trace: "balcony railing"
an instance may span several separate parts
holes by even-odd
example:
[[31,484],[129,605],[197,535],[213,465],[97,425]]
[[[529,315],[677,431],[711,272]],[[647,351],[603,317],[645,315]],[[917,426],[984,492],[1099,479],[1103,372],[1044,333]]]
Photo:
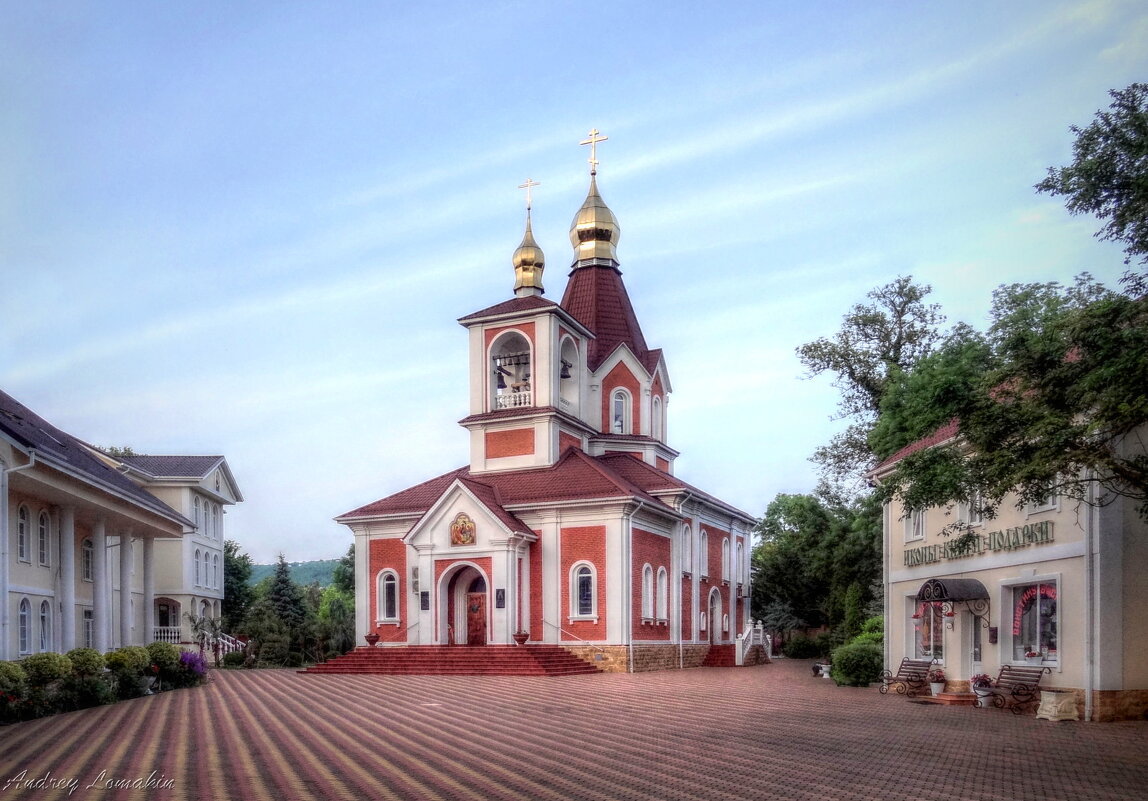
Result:
[[496,409],[507,409],[533,406],[532,391],[528,389],[525,389],[496,396]]
[[154,630],[154,641],[178,644],[181,642],[181,627],[177,626],[171,626],[163,627],[157,626]]

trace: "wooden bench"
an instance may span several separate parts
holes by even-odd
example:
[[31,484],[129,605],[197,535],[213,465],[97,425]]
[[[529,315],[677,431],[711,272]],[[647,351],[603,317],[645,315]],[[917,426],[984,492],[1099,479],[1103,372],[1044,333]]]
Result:
[[927,676],[933,664],[932,659],[916,659],[904,658],[895,675],[887,670],[883,671],[880,676],[881,685],[879,692],[886,695],[892,686],[897,693],[904,694],[908,697],[913,697],[923,690],[928,684]]
[[976,704],[983,707],[990,697],[994,706],[998,708],[1010,707],[1014,714],[1021,714],[1025,709],[1035,706],[1039,701],[1039,687],[1042,676],[1051,672],[1051,668],[1042,666],[1025,666],[1003,665],[992,687],[981,689]]

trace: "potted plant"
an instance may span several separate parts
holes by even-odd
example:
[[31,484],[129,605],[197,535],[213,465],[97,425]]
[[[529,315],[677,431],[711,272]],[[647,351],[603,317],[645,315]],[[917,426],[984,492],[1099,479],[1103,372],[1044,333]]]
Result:
[[970,677],[970,684],[971,688],[976,695],[978,699],[976,706],[983,708],[987,708],[987,702],[983,700],[987,698],[991,695],[992,685],[992,677],[984,673],[979,673]]
[[525,644],[528,640],[530,635],[528,631],[519,630],[511,635],[515,643],[520,646]]
[[927,679],[930,685],[931,693],[934,696],[938,696],[944,692],[945,687],[946,677],[943,670],[939,668],[934,668],[928,672]]
[[367,643],[368,647],[374,648],[376,644],[380,638],[376,632],[372,631],[367,633],[364,637]]
[[1041,665],[1043,660],[1043,655],[1040,651],[1026,650],[1025,657],[1026,663],[1030,665]]

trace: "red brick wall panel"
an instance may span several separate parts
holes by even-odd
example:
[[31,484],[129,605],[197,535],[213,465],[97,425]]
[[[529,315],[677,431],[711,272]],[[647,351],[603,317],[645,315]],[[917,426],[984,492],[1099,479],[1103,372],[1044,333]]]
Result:
[[582,449],[582,442],[581,438],[563,431],[559,431],[559,445],[558,449],[560,454],[564,452],[571,447]]
[[535,433],[533,428],[516,429],[485,432],[485,449],[487,458],[498,458],[533,454],[535,450]]
[[655,623],[643,623],[642,607],[643,569],[646,564],[651,565],[653,576],[652,590],[654,612],[657,613],[657,576],[660,567],[664,567],[667,572],[667,581],[670,577],[671,559],[671,542],[669,538],[634,527],[632,531],[632,580],[633,591],[631,612],[634,638],[642,640],[670,640],[669,624],[661,625]]
[[[561,530],[561,548],[560,558],[562,587],[560,597],[562,627],[571,634],[561,634],[563,639],[605,640],[606,636],[606,533],[605,526],[566,527]],[[597,621],[570,621],[571,595],[574,589],[571,585],[570,572],[574,564],[585,560],[594,566],[596,578],[596,595]]]
[[[379,635],[380,641],[387,642],[406,641],[406,627],[411,623],[407,619],[407,545],[399,538],[371,540],[369,547],[369,606],[368,631],[372,631]],[[399,625],[386,624],[377,627],[378,613],[378,576],[381,571],[388,568],[394,570],[397,575]]]
[[639,382],[630,370],[623,364],[619,363],[606,375],[601,384],[604,389],[602,396],[602,433],[612,433],[612,426],[611,407],[614,390],[619,388],[626,389],[631,397],[631,433],[637,434],[642,430],[641,425],[640,409],[641,387]]

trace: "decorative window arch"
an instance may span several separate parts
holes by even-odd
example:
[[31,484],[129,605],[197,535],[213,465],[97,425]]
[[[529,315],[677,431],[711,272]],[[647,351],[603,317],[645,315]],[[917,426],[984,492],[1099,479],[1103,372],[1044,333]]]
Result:
[[654,574],[651,565],[647,563],[643,566],[642,577],[642,583],[641,606],[643,619],[652,620],[654,617]]
[[499,334],[491,344],[489,353],[491,374],[490,410],[533,406],[532,377],[532,342],[518,329],[512,329]]
[[46,511],[42,511],[38,517],[38,561],[40,565],[45,566],[50,565],[51,548],[50,549],[51,533],[51,526],[50,517]]
[[708,577],[708,532],[703,528],[700,533],[699,550],[698,558],[699,562],[699,574],[704,578]]
[[399,616],[398,578],[395,570],[388,568],[379,572],[377,579],[377,619],[381,622],[398,622]]
[[216,539],[222,539],[221,514],[220,504],[213,505],[214,533]]
[[729,632],[729,613],[723,613],[722,620],[722,632]]
[[707,631],[708,621],[709,616],[708,611],[703,611],[699,613],[699,631],[703,632]]
[[197,530],[202,533],[201,526],[201,501],[198,495],[193,497],[193,521]]
[[662,401],[660,396],[655,395],[652,399],[651,422],[651,436],[658,441],[664,440],[664,427],[663,408]]
[[21,561],[30,561],[29,551],[30,521],[30,514],[27,506],[21,504],[18,509],[17,520],[17,558]]
[[580,368],[581,360],[576,341],[568,335],[563,337],[560,349],[559,363],[557,364],[560,404],[564,411],[576,413],[579,409],[580,389]]
[[736,543],[735,554],[735,562],[733,568],[736,578],[737,583],[742,584],[746,583],[743,542],[739,539]]
[[80,552],[81,554],[81,579],[87,581],[94,581],[94,546],[93,541],[89,538],[84,538],[81,542]]
[[664,622],[668,621],[669,600],[668,595],[668,575],[664,566],[658,567],[657,576],[656,618],[660,622]]
[[683,573],[692,573],[693,569],[693,549],[692,532],[689,524],[684,524],[682,532],[682,547],[681,551],[682,557],[682,567]]
[[220,558],[218,554],[213,556],[212,569],[212,584],[217,590],[220,586],[219,578],[220,562]]
[[27,654],[31,652],[31,612],[29,602],[27,598],[23,598],[19,605],[19,615],[18,619],[19,637],[19,652],[22,654]]
[[201,552],[198,548],[194,554],[194,583],[197,587],[202,585],[201,572]]
[[721,555],[722,563],[721,567],[722,573],[722,581],[729,582],[731,573],[730,568],[730,545],[728,537],[723,537],[721,544]]
[[610,432],[617,434],[628,434],[632,433],[631,411],[632,407],[629,392],[622,388],[618,388],[612,391],[610,413],[611,417]]
[[52,650],[52,626],[51,605],[48,600],[43,600],[40,605],[40,649],[42,652]]
[[597,619],[597,613],[596,570],[591,563],[583,561],[575,563],[571,568],[570,575],[570,607],[569,614],[572,619]]
[[209,586],[210,576],[210,555],[207,551],[203,551],[203,586]]

